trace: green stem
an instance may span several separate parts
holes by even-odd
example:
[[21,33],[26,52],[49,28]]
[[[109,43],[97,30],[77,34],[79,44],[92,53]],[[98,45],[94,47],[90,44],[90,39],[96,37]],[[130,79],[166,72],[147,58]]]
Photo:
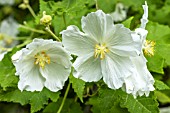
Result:
[[54,38],[60,42],[62,41],[51,31],[51,30],[49,26],[48,26],[44,29],[46,29],[46,31],[50,33]]
[[69,82],[68,86],[67,87],[66,91],[64,95],[64,97],[60,106],[57,112],[58,113],[60,113],[63,107],[67,96],[70,88],[71,83]]
[[27,26],[21,25],[18,26],[21,28],[26,29],[31,31],[34,32],[42,34],[46,34],[46,32],[42,30],[38,30]]
[[99,9],[98,5],[98,1],[96,0],[95,0],[96,4],[96,9],[98,10]]
[[34,18],[36,18],[36,15],[32,8],[28,3],[27,5],[26,5],[28,9]]
[[65,27],[66,29],[66,22],[65,15],[65,11],[63,14],[63,19]]
[[24,47],[26,45],[32,41],[33,40],[29,40],[25,41],[25,42],[21,44],[16,46],[18,48]]

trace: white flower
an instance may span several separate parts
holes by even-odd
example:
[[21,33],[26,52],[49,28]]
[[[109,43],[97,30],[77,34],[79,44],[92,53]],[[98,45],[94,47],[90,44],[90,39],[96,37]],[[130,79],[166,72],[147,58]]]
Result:
[[12,56],[12,61],[16,68],[16,75],[19,75],[19,79],[18,87],[21,91],[25,90],[30,91],[40,91],[42,90],[44,86],[50,90],[54,92],[58,91],[58,90],[62,89],[63,86],[66,80],[67,80],[71,70],[71,63],[70,61],[71,57],[62,46],[63,45],[59,42],[53,41],[52,40],[34,39],[32,43],[29,44],[24,48]]
[[80,31],[77,27],[72,25],[67,27],[67,30],[65,30],[61,32],[63,39],[62,44],[63,42],[64,47],[73,54],[77,55],[78,57],[74,63],[73,65],[76,71],[77,72],[73,75],[77,78],[79,78],[87,82],[97,81],[101,79],[103,77],[104,82],[111,88],[113,89],[117,89],[121,87],[124,83],[125,79],[129,77],[133,71],[134,69],[133,65],[129,57],[130,56],[137,56],[141,48],[141,46],[138,42],[134,42],[131,36],[131,31],[120,24],[114,25],[113,22],[112,18],[110,15],[106,14],[100,10],[97,11],[91,13],[86,16],[87,17],[82,17],[81,24],[82,22],[82,29],[84,33]]
[[128,93],[132,93],[134,97],[138,96],[139,95],[141,96],[145,94],[147,96],[149,96],[150,91],[152,91],[154,90],[153,83],[154,85],[154,80],[152,76],[148,70],[147,67],[146,63],[147,61],[143,54],[142,48],[143,49],[145,44],[146,42],[146,38],[148,31],[144,29],[148,21],[148,7],[146,1],[144,6],[143,4],[144,14],[141,20],[141,27],[136,29],[134,34],[132,34],[134,40],[137,41],[138,41],[143,44],[143,48],[142,47],[140,56],[135,57],[131,57],[131,59],[136,69],[133,74],[134,75],[127,77],[129,78],[125,80],[126,86],[126,92]]
[[0,61],[1,61],[6,53],[7,53],[9,47],[10,48],[11,48],[15,46],[18,42],[18,41],[13,40],[14,37],[15,39],[18,33],[19,33],[18,28],[18,24],[12,17],[8,17],[8,18],[2,21],[0,28]]
[[0,0],[0,4],[3,5],[13,5],[15,2],[15,0]]
[[115,11],[110,14],[112,17],[114,22],[122,21],[122,20],[126,19],[127,15],[127,8],[121,3],[117,3],[115,9]]

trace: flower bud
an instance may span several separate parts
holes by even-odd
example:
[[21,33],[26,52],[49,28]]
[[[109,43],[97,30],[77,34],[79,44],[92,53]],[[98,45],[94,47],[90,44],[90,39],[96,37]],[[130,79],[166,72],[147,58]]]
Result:
[[24,3],[23,3],[18,6],[18,7],[22,9],[26,9],[27,7],[28,6]]
[[50,15],[46,15],[46,11],[43,11],[43,16],[40,20],[40,24],[42,24],[46,26],[52,25],[51,24],[52,17]]

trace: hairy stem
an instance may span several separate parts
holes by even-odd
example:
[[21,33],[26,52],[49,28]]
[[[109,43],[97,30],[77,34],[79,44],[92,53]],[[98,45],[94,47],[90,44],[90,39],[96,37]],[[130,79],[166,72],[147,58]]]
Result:
[[38,30],[27,26],[21,25],[18,26],[21,28],[26,29],[31,31],[34,32],[42,34],[46,34],[46,32],[42,30]]
[[51,30],[49,26],[48,25],[45,29],[47,32],[51,34],[54,38],[60,42],[61,42],[60,38],[55,35]]
[[30,12],[35,19],[36,17],[36,15],[32,8],[28,3],[27,6],[27,7]]

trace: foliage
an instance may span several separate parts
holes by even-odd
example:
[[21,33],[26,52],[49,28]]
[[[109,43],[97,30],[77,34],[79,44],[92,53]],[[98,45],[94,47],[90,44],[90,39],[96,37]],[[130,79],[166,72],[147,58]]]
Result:
[[[143,13],[142,6],[145,0],[75,0],[29,0],[29,3],[36,15],[35,17],[32,16],[29,9],[19,9],[18,6],[24,1],[20,0],[16,0],[13,4],[4,3],[2,4],[0,0],[0,9],[2,13],[0,13],[0,21],[9,16],[13,16],[19,24],[19,35],[12,39],[19,41],[15,47],[9,48],[8,52],[0,63],[0,108],[5,105],[5,109],[4,113],[8,112],[8,109],[15,109],[19,106],[31,113],[39,112],[48,113],[56,113],[61,106],[66,91],[67,83],[70,82],[71,86],[66,99],[62,108],[61,113],[112,113],[113,111],[116,113],[158,113],[160,108],[169,105],[170,101],[170,20],[169,22],[170,14],[170,9],[169,11],[170,4],[169,0],[146,0],[149,7],[149,21],[146,27],[148,34],[146,38],[148,40],[154,41],[156,43],[154,56],[146,56],[148,69],[155,78],[155,84],[154,82],[155,91],[150,93],[148,97],[144,96],[135,98],[121,89],[115,90],[110,89],[105,86],[103,81],[88,83],[73,77],[74,72],[71,73],[63,89],[57,92],[52,92],[45,88],[41,92],[35,91],[36,92],[22,91],[22,92],[17,88],[19,77],[15,75],[16,70],[11,60],[12,55],[24,47],[35,38],[56,39],[46,31],[44,26],[40,24],[40,20],[43,14],[43,11],[52,16],[52,21],[50,27],[53,33],[61,39],[60,32],[65,29],[70,25],[77,25],[81,30],[81,20],[82,16],[86,16],[89,12],[96,11],[96,6],[106,13],[112,13],[115,9],[116,3],[121,2],[127,7],[127,17],[124,21],[116,22],[122,24],[132,30],[140,26],[140,19]],[[73,56],[73,63],[76,57],[77,56]],[[87,96],[86,94],[87,89]]]

